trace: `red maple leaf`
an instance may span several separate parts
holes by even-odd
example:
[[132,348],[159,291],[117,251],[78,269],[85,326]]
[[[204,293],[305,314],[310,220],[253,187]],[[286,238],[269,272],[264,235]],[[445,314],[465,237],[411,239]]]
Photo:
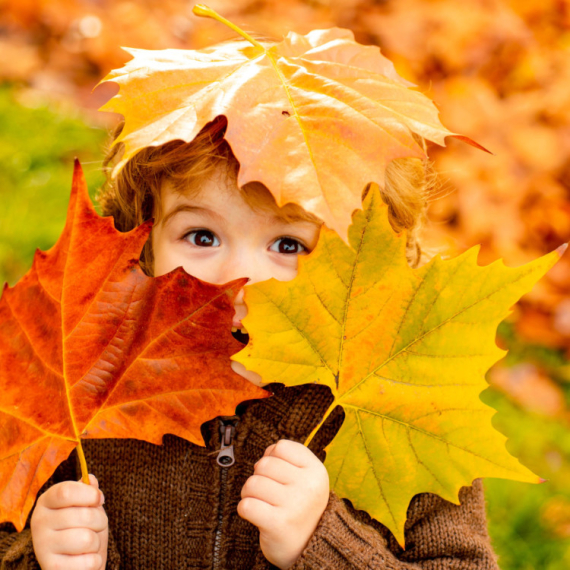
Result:
[[234,298],[247,280],[242,279],[220,286],[204,283],[179,268],[157,279],[146,276],[139,266],[139,254],[151,230],[151,221],[125,234],[115,230],[112,218],[100,218],[91,204],[80,165],[76,162],[66,226],[56,245],[47,252],[37,251],[32,268],[13,289],[5,286],[0,304],[0,520],[10,520],[21,531],[39,490],[60,463],[77,447],[81,459],[80,438],[136,438],[160,445],[166,432],[202,445],[201,423],[219,415],[233,415],[236,405],[245,400],[265,397],[269,394],[231,371],[229,357],[243,346],[231,336]]

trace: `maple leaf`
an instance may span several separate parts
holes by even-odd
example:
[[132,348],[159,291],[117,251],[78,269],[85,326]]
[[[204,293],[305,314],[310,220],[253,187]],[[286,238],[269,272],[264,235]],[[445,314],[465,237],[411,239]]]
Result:
[[114,169],[114,175],[140,149],[178,139],[190,142],[208,122],[221,115],[227,116],[228,124],[225,136],[240,164],[237,183],[239,187],[251,181],[260,181],[271,191],[279,206],[292,202],[315,214],[346,240],[352,211],[361,207],[361,196],[366,184],[373,181],[383,185],[386,166],[393,159],[404,157],[425,157],[424,151],[413,138],[414,133],[442,145],[446,136],[456,136],[482,149],[477,143],[450,132],[441,125],[435,105],[422,93],[408,89],[413,85],[398,75],[392,63],[382,55],[377,47],[357,44],[351,31],[338,28],[313,31],[304,36],[291,32],[280,43],[266,47],[206,6],[195,6],[194,13],[212,17],[226,24],[247,39],[252,45],[233,42],[200,50],[145,50],[125,48],[133,57],[123,68],[113,71],[102,80],[120,84],[120,92],[100,109],[123,114],[126,124],[116,142],[125,144],[124,156]]
[[394,234],[376,185],[364,201],[365,210],[356,213],[350,231],[351,250],[335,233],[324,227],[317,247],[311,255],[300,259],[299,275],[290,283],[271,281],[246,287],[248,314],[244,321],[251,338],[246,348],[232,357],[267,380],[290,386],[317,382],[329,386],[335,400],[307,441],[311,439],[335,407],[341,405],[346,415],[341,429],[327,449],[326,465],[334,491],[387,526],[402,545],[407,507],[414,494],[431,492],[457,504],[459,489],[479,477],[496,477],[536,482],[540,480],[505,451],[505,438],[491,426],[494,410],[480,402],[479,394],[487,385],[483,377],[488,368],[506,353],[495,345],[496,328],[512,306],[559,259],[562,249],[521,267],[508,269],[500,260],[484,267],[477,266],[477,247],[452,260],[443,261],[439,256],[421,268],[411,269],[406,262],[404,234]]
[[74,448],[78,447],[85,482],[87,474],[79,438],[137,438],[159,445],[167,432],[201,445],[200,424],[219,415],[233,415],[236,405],[247,399],[268,397],[268,393],[252,385],[231,370],[229,358],[242,345],[231,336],[234,298],[246,281],[240,279],[222,286],[206,284],[186,274],[182,268],[155,279],[145,276],[137,260],[151,229],[150,221],[125,234],[116,231],[111,218],[99,218],[89,199],[80,165],[76,162],[67,222],[59,241],[49,252],[37,251],[32,268],[14,288],[5,287],[0,305],[0,521],[9,520],[21,531],[39,489]]

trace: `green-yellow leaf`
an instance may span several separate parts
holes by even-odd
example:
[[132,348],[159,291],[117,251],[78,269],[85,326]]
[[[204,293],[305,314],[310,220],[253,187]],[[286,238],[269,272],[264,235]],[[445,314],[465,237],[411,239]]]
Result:
[[500,260],[483,267],[477,265],[477,247],[454,259],[444,261],[438,256],[420,269],[410,269],[405,258],[405,236],[393,233],[376,185],[364,202],[364,210],[356,213],[349,234],[352,249],[345,245],[335,233],[324,227],[317,248],[310,256],[300,259],[299,275],[293,282],[284,283],[273,280],[245,288],[249,313],[244,322],[251,339],[247,347],[233,358],[271,382],[280,382],[290,386],[314,382],[329,385],[335,399],[327,415],[339,404],[344,408],[345,422],[327,450],[326,464],[334,491],[387,526],[402,545],[407,508],[414,494],[431,492],[457,504],[459,489],[479,477],[498,477],[538,483],[539,479],[505,450],[505,438],[491,426],[494,410],[483,404],[478,396],[487,385],[484,376],[489,367],[505,355],[495,344],[496,327],[509,313],[509,309],[560,258],[563,248],[521,267],[508,268]]

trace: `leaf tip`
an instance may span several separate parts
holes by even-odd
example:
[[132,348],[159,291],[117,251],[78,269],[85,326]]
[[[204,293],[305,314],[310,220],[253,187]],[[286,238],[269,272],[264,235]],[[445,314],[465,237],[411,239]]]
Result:
[[568,246],[568,242],[566,242],[558,247],[555,251],[556,251],[559,257],[563,257],[562,256],[565,252]]
[[541,484],[549,482],[549,480],[548,479],[540,478],[539,476],[538,481],[538,483]]
[[406,548],[404,530],[403,527],[397,534],[393,534],[396,539],[400,547],[401,547],[405,552]]
[[468,144],[476,148],[494,156],[495,156],[493,152],[489,151],[489,150],[470,138],[464,135],[452,134],[450,136]]

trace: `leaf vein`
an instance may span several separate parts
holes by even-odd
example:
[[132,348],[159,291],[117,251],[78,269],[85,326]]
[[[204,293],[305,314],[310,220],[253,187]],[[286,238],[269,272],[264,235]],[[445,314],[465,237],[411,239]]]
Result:
[[359,431],[361,435],[366,454],[379,490],[383,500],[393,521],[396,526],[397,522],[392,510],[391,506],[388,501],[384,493],[382,482],[376,470],[372,455],[367,444],[366,440],[362,426],[360,416],[360,410],[356,409],[356,417]]
[[153,339],[144,347],[141,350],[137,357],[133,358],[113,387],[109,392],[99,408],[101,410],[105,407],[106,403],[126,376],[127,373],[137,360],[147,352],[160,339],[176,327],[192,318],[204,310],[215,301],[227,293],[226,289],[214,297],[210,299],[203,305],[199,307],[193,312],[163,331]]
[[33,344],[26,330],[21,322],[18,318],[10,304],[6,295],[6,303],[15,321],[19,326],[24,335],[33,351],[34,355],[36,355],[39,360],[45,367],[56,375],[64,380],[63,374],[57,371],[50,366],[41,356],[35,349]]
[[500,468],[510,470],[510,469],[504,466],[478,454],[471,450],[467,449],[448,441],[437,435],[426,431],[416,426],[404,422],[383,414],[369,410],[346,404],[341,404],[343,407],[353,409],[359,412],[368,414],[387,419],[389,421],[400,424],[406,429],[412,429],[423,435],[437,440],[444,444],[444,445],[453,447],[459,450],[474,456],[493,465],[500,467]]

